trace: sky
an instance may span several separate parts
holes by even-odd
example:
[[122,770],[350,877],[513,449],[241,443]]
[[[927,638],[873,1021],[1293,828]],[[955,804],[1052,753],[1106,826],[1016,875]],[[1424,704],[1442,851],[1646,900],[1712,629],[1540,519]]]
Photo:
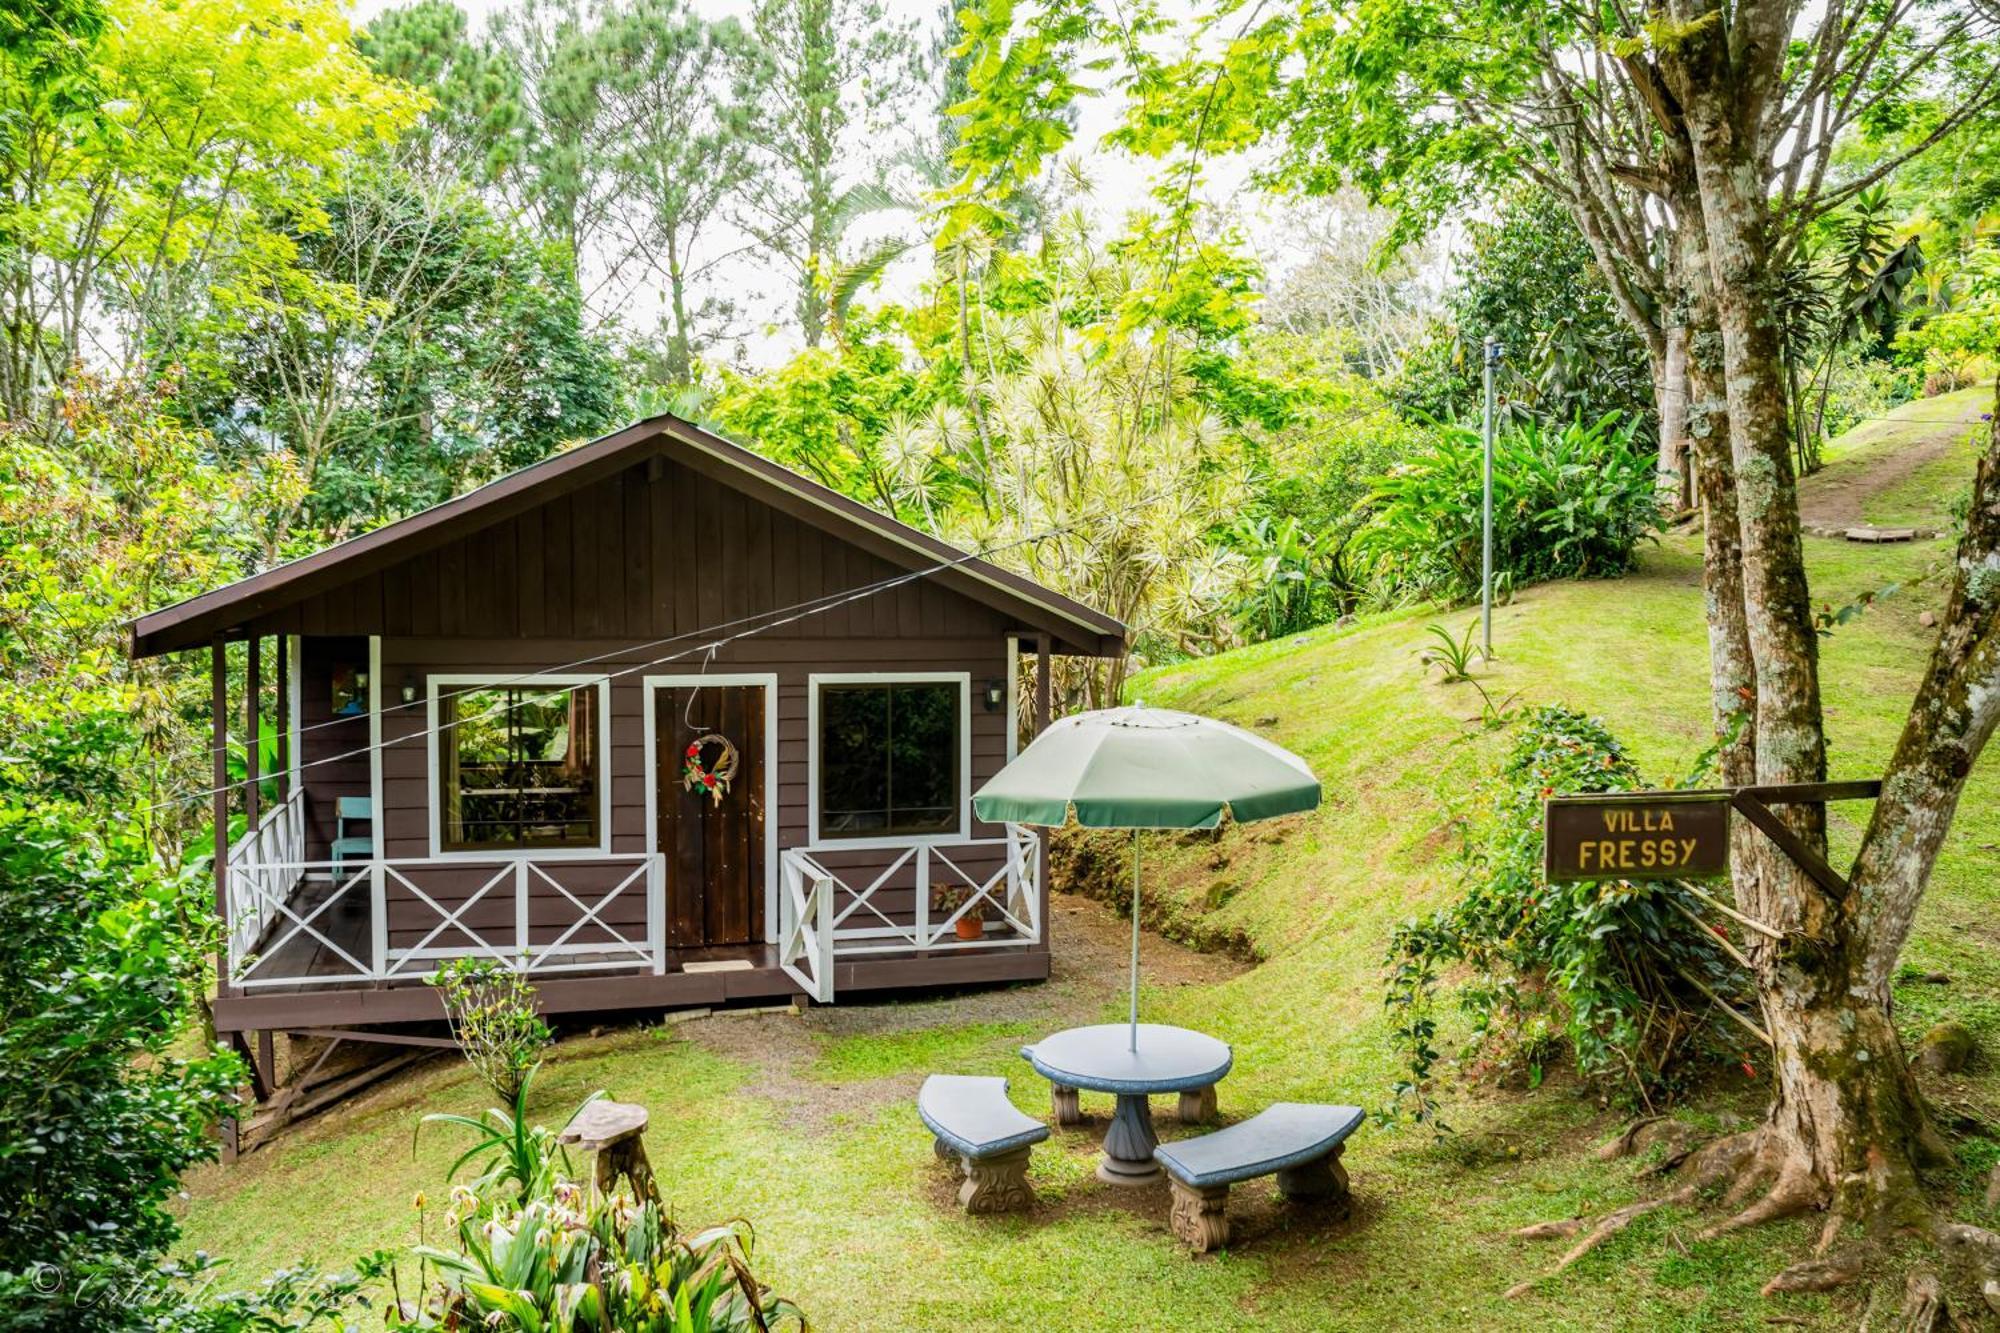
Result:
[[[749,252],[718,267],[712,285],[733,298],[740,312],[730,336],[710,349],[709,356],[760,368],[780,364],[803,345],[788,320],[793,295],[786,275],[750,247]],[[1144,201],[1158,165],[1103,146],[1102,138],[1120,119],[1125,100],[1114,89],[1082,101],[1077,134],[1069,153],[1093,185],[1093,210],[1106,230],[1116,229],[1125,208]],[[1206,162],[1204,191],[1210,202],[1234,212],[1273,278],[1300,257],[1283,232],[1282,211],[1256,198],[1248,187],[1252,163],[1238,155]],[[626,327],[649,328],[656,323],[663,302],[656,283],[609,281],[607,255],[584,255],[584,286],[598,315],[615,311]],[[928,247],[919,247],[892,265],[880,279],[875,300],[909,300],[920,291],[931,269]],[[889,17],[918,21],[928,42],[939,16],[938,0],[882,0]],[[747,18],[751,0],[692,0],[693,9],[709,18]],[[725,254],[746,246],[750,238],[739,229],[723,226],[702,241],[712,254]],[[884,217],[860,223],[851,240],[858,245],[900,225],[908,230],[910,220]],[[479,27],[511,0],[456,0]],[[396,0],[357,0],[348,9],[353,23],[362,27]],[[1200,0],[1170,0],[1165,11],[1193,15]],[[864,165],[876,144],[857,133],[855,158]]]

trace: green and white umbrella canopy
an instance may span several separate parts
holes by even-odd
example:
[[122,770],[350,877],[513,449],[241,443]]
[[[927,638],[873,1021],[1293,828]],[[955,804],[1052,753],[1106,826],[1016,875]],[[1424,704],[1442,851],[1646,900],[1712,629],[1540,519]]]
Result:
[[1242,823],[1313,810],[1321,800],[1321,785],[1306,764],[1294,754],[1236,726],[1196,715],[1134,706],[1075,714],[1054,723],[973,796],[974,810],[983,821],[1063,826],[1072,816],[1085,827],[1132,829],[1134,863],[1130,995],[1131,1050],[1138,1050],[1139,831],[1145,829],[1204,829],[1217,827],[1225,813]]
[[1234,725],[1190,714],[1140,705],[1081,713],[1056,721],[974,796],[974,809],[982,820],[1061,827],[1071,815],[1086,828],[1201,829],[1217,827],[1225,812],[1242,823],[1315,809],[1321,798],[1321,785],[1306,764],[1294,754]]

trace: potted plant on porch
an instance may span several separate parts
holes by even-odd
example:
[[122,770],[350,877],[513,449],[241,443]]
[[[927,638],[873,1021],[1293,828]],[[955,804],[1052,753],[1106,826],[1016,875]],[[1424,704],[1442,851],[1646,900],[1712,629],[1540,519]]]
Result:
[[[972,889],[962,886],[946,886],[936,890],[933,895],[932,911],[947,917],[973,897]],[[984,936],[983,903],[967,911],[954,922],[955,933],[960,940],[977,940]]]

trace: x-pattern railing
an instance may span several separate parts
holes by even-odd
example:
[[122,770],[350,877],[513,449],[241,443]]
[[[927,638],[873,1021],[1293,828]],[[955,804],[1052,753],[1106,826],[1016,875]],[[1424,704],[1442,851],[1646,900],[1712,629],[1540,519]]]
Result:
[[[289,856],[265,858],[259,852],[296,845],[303,836],[302,816],[290,845],[271,837],[240,839],[228,868],[228,935],[231,984],[244,988],[423,979],[444,959],[481,956],[531,974],[643,967],[664,971],[663,923],[664,863],[656,853],[542,861],[531,859],[398,858],[336,863]],[[531,925],[531,894],[549,890],[570,909],[540,931]],[[610,908],[637,897],[644,902],[630,917],[643,923],[643,932],[612,918]],[[512,901],[507,925],[482,924],[497,903]],[[414,944],[391,946],[391,916],[400,937],[421,931]],[[286,813],[276,809],[265,823],[274,826]],[[348,917],[344,931],[332,923]],[[552,929],[554,939],[537,940]]]
[[781,871],[781,918],[779,952],[779,966],[819,1002],[830,1002],[833,997],[832,949],[834,935],[833,890],[838,880],[809,856],[802,853],[785,857]]
[[653,955],[647,943],[632,941],[601,915],[611,902],[637,883],[644,893],[653,861],[648,857],[591,905],[586,905],[574,892],[551,875],[545,866],[532,862],[524,863],[525,873],[532,874],[555,889],[581,913],[552,943],[530,952],[527,971],[555,970],[579,965],[558,963],[551,965],[550,960],[562,957],[572,938],[587,925],[593,925],[616,941],[616,945],[592,941],[576,947],[611,955],[628,954],[638,962],[651,963]]
[[[1014,946],[1040,940],[1040,842],[1033,830],[1009,825],[1006,837],[951,844],[916,844],[900,849],[862,882],[857,874],[829,870],[822,861],[846,850],[835,844],[783,852],[786,889],[780,933],[787,938],[805,907],[803,885],[821,884],[831,905],[828,957],[890,952],[905,949],[969,949]],[[969,912],[990,910],[999,918],[992,926],[1004,926],[970,941],[956,937],[955,927]],[[931,910],[933,889],[948,886],[962,888],[966,897],[947,914],[934,920]],[[900,915],[884,907],[884,901],[895,886],[908,884],[914,889],[913,910]],[[969,872],[963,864],[974,855],[997,850],[1003,851],[1001,864],[989,873]]]
[[[267,882],[263,875],[245,876],[244,885],[260,900],[259,913],[268,908],[273,926],[282,918],[293,923],[256,953],[232,954],[232,984],[247,988],[298,984],[302,982],[329,983],[372,979],[374,972],[371,966],[314,924],[358,886],[369,882],[368,866],[349,863],[339,873],[348,874],[345,880],[336,879],[331,891],[302,916],[295,908],[291,894],[275,894],[261,886]],[[294,975],[257,975],[259,971],[302,934],[348,965],[350,972],[316,972],[309,977]],[[311,863],[299,863],[301,883]],[[331,869],[331,863],[321,863]]]

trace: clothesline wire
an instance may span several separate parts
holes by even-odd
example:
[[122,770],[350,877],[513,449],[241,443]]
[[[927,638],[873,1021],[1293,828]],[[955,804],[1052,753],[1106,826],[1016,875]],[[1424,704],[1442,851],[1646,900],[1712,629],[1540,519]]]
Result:
[[[1176,485],[1160,488],[1119,506],[1080,516],[1066,523],[848,590],[673,637],[625,645],[563,666],[545,668],[514,679],[513,683],[527,682],[564,672],[571,667],[601,662],[660,645],[698,637],[704,640],[681,650],[607,672],[600,681],[583,684],[552,682],[548,693],[586,689],[698,653],[712,654],[732,643],[856,602],[990,555],[1061,536],[1092,520],[1108,520],[1208,482],[1208,477],[1199,475]],[[478,713],[456,716],[440,724],[317,759],[288,765],[289,773],[363,757],[394,745],[406,745],[500,713],[512,706],[503,702]],[[157,801],[138,808],[134,813],[142,815],[204,801],[251,786],[254,780],[246,778]],[[707,638],[716,630],[773,617],[781,617],[717,638]],[[259,775],[257,783],[280,775]],[[493,688],[491,684],[468,688]],[[381,716],[395,710],[381,709]]]

